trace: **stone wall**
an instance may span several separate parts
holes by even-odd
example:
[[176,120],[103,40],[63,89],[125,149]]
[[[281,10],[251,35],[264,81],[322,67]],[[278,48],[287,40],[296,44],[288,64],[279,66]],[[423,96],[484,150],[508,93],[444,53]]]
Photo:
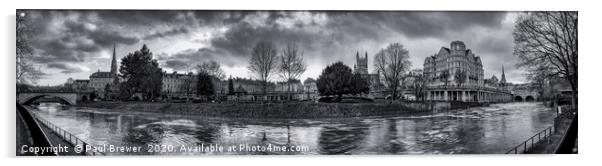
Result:
[[[192,115],[235,118],[331,118],[354,117],[377,116],[385,116],[400,115],[414,113],[430,113],[430,108],[416,105],[412,106],[406,106],[405,104],[367,103],[325,103],[303,102],[275,103],[268,103],[264,104],[256,103],[151,103],[137,102],[133,103],[117,102],[98,102],[96,103],[87,103],[79,106],[98,108],[104,108],[108,111],[120,111],[145,112]],[[431,106],[442,110],[447,105],[443,104],[435,104]]]

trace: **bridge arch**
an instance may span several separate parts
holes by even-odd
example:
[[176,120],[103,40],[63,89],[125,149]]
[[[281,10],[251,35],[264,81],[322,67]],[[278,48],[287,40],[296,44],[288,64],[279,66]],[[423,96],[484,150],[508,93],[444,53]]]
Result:
[[514,99],[514,101],[519,102],[523,102],[524,101],[522,97],[523,96],[515,96]]
[[49,94],[33,94],[25,96],[24,96],[18,99],[20,100],[19,102],[25,105],[29,105],[30,104],[36,100],[41,99],[39,98],[45,97],[47,96],[56,98],[67,104],[71,105],[75,105],[76,104],[74,100],[61,95]]
[[530,96],[526,96],[525,99],[526,102],[530,102],[535,101],[535,98],[534,97],[529,95]]

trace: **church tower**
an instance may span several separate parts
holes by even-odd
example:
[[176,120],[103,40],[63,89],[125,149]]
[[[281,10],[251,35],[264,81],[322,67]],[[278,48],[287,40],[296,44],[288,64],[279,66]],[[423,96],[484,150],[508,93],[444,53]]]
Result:
[[366,51],[364,58],[360,57],[359,52],[359,50],[356,54],[356,64],[354,66],[354,72],[359,73],[365,75],[369,74],[368,73],[368,56]]
[[112,75],[116,75],[117,73],[117,68],[116,53],[116,45],[114,44],[112,59],[111,64],[111,68],[110,72]]

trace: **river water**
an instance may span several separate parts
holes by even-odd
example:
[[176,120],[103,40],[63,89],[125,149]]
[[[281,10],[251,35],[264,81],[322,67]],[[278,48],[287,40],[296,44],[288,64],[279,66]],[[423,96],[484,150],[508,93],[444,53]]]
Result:
[[[492,154],[503,153],[540,131],[552,125],[555,113],[540,103],[520,103],[494,104],[487,107],[481,107],[424,115],[414,115],[391,117],[349,118],[335,119],[272,119],[268,120],[246,119],[232,119],[174,115],[130,113],[109,112],[91,108],[70,107],[54,103],[43,103],[33,109],[35,113],[89,143],[99,147],[113,146],[118,147],[142,147],[142,152],[104,152],[110,155],[186,155],[209,154]],[[223,147],[222,151],[210,147]],[[288,149],[273,148],[284,146]]]

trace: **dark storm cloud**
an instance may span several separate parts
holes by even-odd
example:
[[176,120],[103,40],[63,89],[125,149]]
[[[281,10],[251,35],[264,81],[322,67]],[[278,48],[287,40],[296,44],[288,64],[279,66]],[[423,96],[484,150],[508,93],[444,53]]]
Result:
[[199,49],[190,49],[179,52],[172,55],[160,54],[157,57],[158,61],[162,63],[162,66],[168,68],[179,71],[186,71],[193,70],[194,66],[203,62],[216,61],[223,65],[232,66],[236,64],[241,63],[242,59],[229,56],[222,50],[217,50],[205,48]]
[[75,73],[83,71],[82,69],[75,67],[73,67],[64,63],[50,63],[46,65],[48,68],[52,68],[61,70],[61,73],[69,74],[71,73]]
[[195,18],[201,23],[209,26],[216,25],[227,25],[240,22],[246,18],[250,16],[254,15],[260,12],[261,11],[190,11]]
[[111,24],[101,23],[100,24],[92,19],[87,12],[81,13],[70,11],[61,12],[57,11],[28,11],[32,19],[30,22],[35,34],[35,38],[31,42],[36,54],[34,60],[41,63],[58,62],[81,62],[91,58],[95,58],[100,56],[100,51],[108,50],[115,44],[133,44],[139,42],[138,38],[134,36],[130,36],[110,27]]
[[[502,36],[478,31],[474,29],[500,29],[507,12],[440,12],[418,11],[206,11],[154,11],[138,10],[60,11],[42,11],[36,10],[32,21],[37,27],[39,37],[32,43],[37,54],[36,62],[45,63],[80,62],[100,57],[102,51],[112,51],[112,44],[118,44],[120,48],[129,48],[149,42],[154,42],[156,52],[164,52],[157,56],[163,67],[175,70],[188,70],[196,64],[214,59],[224,66],[246,66],[252,47],[260,41],[270,41],[280,48],[291,42],[298,44],[305,53],[306,59],[325,64],[344,59],[357,51],[378,50],[392,42],[400,42],[404,44],[416,41],[442,41],[446,43],[456,40],[470,41],[469,46],[483,59],[484,65],[495,65],[503,60],[513,58],[511,54],[512,43],[508,41],[511,36]],[[176,48],[182,50],[162,50],[164,46],[177,45],[183,41],[190,42]],[[439,42],[432,46],[432,53],[436,53],[441,46]],[[414,68],[422,68],[422,62],[414,62]],[[198,43],[198,48],[191,48],[190,43]],[[202,38],[199,33],[207,33],[208,38]],[[47,67],[59,68],[58,64]],[[374,52],[368,52],[369,56],[373,56]],[[472,41],[472,38],[484,38]],[[409,48],[412,54],[415,48]],[[427,56],[413,54],[410,56]],[[67,72],[75,70],[62,69]],[[505,69],[511,68],[509,63]]]
[[144,40],[153,40],[158,38],[162,38],[170,36],[172,36],[176,35],[189,33],[189,30],[187,28],[181,27],[183,28],[179,28],[164,32],[158,32],[144,37]]
[[[50,40],[39,40],[37,49],[43,50],[44,56],[39,61],[51,59],[70,61],[81,61],[83,56],[89,55],[111,47],[114,44],[124,44],[128,45],[137,43],[141,40],[151,40],[189,33],[191,27],[185,27],[198,23],[208,26],[221,26],[230,27],[223,36],[211,39],[211,46],[216,50],[221,50],[232,56],[247,56],[254,43],[263,40],[278,43],[285,43],[293,41],[309,50],[324,49],[316,47],[326,47],[325,54],[332,54],[338,50],[328,50],[330,46],[365,40],[377,41],[389,36],[391,31],[415,38],[426,37],[443,37],[447,34],[474,26],[490,27],[499,25],[505,14],[501,12],[385,12],[375,12],[317,11],[308,13],[312,16],[323,14],[327,16],[327,24],[319,25],[313,20],[306,22],[299,20],[292,22],[293,28],[281,26],[278,21],[295,19],[295,12],[277,11],[158,11],[104,10],[100,11],[58,11],[62,16],[77,15],[81,16],[76,21],[70,20],[64,21],[62,26],[66,28],[65,33]],[[134,36],[123,32],[133,28],[149,29],[151,33]],[[86,26],[93,19],[98,19],[101,23],[95,31]],[[259,17],[264,15],[268,15],[257,26],[245,20]],[[39,21],[43,24],[36,27],[57,28],[50,25],[52,21]],[[152,29],[162,25],[171,25],[173,29],[159,30]],[[77,40],[83,38],[94,42],[88,45],[83,44]],[[307,31],[303,29],[317,25],[318,31]],[[58,12],[35,11],[51,15]],[[40,17],[45,20],[49,17]],[[316,55],[321,56],[321,52]]]
[[164,66],[171,69],[178,71],[180,71],[184,70],[184,71],[188,70],[192,67],[190,63],[188,61],[178,60],[167,60],[166,62],[165,60]]
[[[111,46],[114,44],[125,44],[127,45],[136,43],[140,40],[135,37],[131,37],[125,36],[116,31],[112,31],[107,29],[98,29],[94,30],[87,28],[85,24],[80,23],[72,21],[66,21],[63,25],[67,28],[66,33],[62,38],[61,36],[61,41],[66,42],[74,42],[73,39],[78,38],[85,38],[93,41],[95,46],[104,47]],[[87,47],[82,47],[82,51],[86,51],[89,52],[94,51],[98,51],[99,47],[89,46]]]
[[27,12],[37,36],[42,36],[31,42],[36,51],[36,56],[35,61],[40,63],[55,62],[81,62],[91,58],[100,57],[100,51],[106,51],[111,49],[114,44],[121,45],[130,45],[138,43],[142,40],[154,40],[160,38],[164,38],[189,33],[191,28],[196,24],[202,24],[206,26],[223,25],[237,22],[256,12],[254,11],[231,12],[213,11],[161,11],[139,10],[98,10],[94,11],[88,10],[21,10]]
[[186,12],[178,11],[172,11],[166,10],[162,11],[144,10],[102,10],[100,11],[95,11],[90,14],[95,14],[104,22],[127,27],[143,27],[145,26],[151,29],[158,24],[176,24],[181,23],[186,21],[190,18],[186,16]]
[[[290,19],[296,17],[289,12],[277,12],[269,12],[267,17],[260,26],[255,26],[247,22],[242,22],[231,25],[231,28],[222,37],[213,39],[211,42],[214,47],[220,49],[228,50],[234,55],[244,56],[249,54],[253,44],[261,40],[265,40],[280,44],[294,41],[310,50],[320,49],[327,52],[314,54],[317,56],[329,55],[340,50],[331,50],[333,45],[348,44],[352,44],[361,41],[380,41],[390,36],[392,32],[396,32],[412,38],[445,38],[449,34],[468,29],[475,26],[488,27],[499,26],[506,13],[500,12],[343,12],[311,12],[312,17],[319,14],[325,14],[328,20],[326,24],[320,25],[313,20],[307,23],[303,23],[299,21],[293,23],[295,28],[286,28],[278,24],[278,20]],[[319,26],[320,31],[305,31],[304,29],[313,26]],[[248,17],[257,17],[256,13],[252,13],[245,16]]]
[[508,51],[513,49],[513,43],[509,42],[508,41],[508,40],[512,40],[512,37],[506,37],[502,38],[498,37],[485,37],[485,40],[480,40],[480,42],[476,43],[478,48],[480,48],[482,52],[483,51],[493,53],[508,53]]
[[66,69],[70,69],[66,64],[60,63],[49,63],[51,64],[47,64],[48,69],[49,68],[53,68],[65,70]]
[[274,43],[279,44],[290,42],[301,42],[305,46],[309,46],[310,39],[316,34],[310,34],[293,30],[288,30],[280,28],[278,25],[270,25],[267,27],[254,27],[248,23],[243,22],[236,25],[226,32],[223,37],[215,38],[211,41],[212,46],[218,49],[230,52],[233,56],[247,56],[249,55],[254,44],[260,41],[269,41]]
[[495,27],[500,25],[502,20],[505,18],[506,12],[429,12],[411,11],[403,12],[392,11],[388,12],[327,12],[331,21],[330,26],[333,28],[342,28],[348,32],[355,32],[359,35],[374,36],[379,36],[374,34],[375,30],[386,28],[399,32],[409,37],[433,37],[438,38],[454,32],[465,30],[474,26],[491,27]]

